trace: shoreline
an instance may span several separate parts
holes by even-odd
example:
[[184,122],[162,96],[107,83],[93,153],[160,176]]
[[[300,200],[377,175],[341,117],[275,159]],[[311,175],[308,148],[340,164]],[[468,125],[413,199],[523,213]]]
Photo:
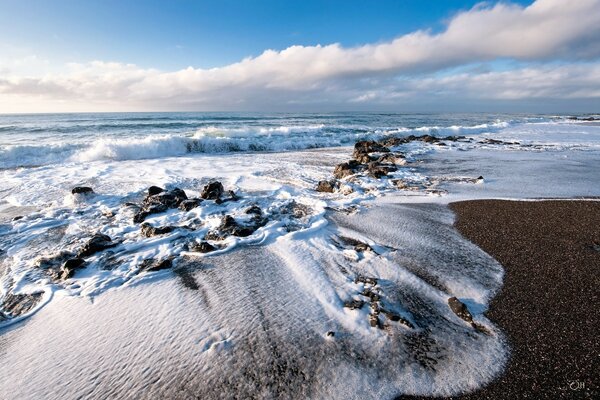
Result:
[[455,227],[464,236],[499,261],[505,269],[504,285],[491,302],[486,316],[506,333],[511,347],[511,357],[504,373],[488,386],[473,393],[464,395],[460,399],[509,398],[590,398],[598,394],[598,383],[592,372],[598,368],[599,343],[593,329],[600,325],[598,318],[598,289],[600,282],[597,272],[600,254],[596,244],[600,243],[600,202],[572,200],[511,201],[507,200],[472,200],[452,203],[448,206],[456,213]]

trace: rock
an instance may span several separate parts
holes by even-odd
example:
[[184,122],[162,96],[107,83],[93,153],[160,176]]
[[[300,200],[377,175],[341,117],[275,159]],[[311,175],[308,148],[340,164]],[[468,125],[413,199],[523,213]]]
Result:
[[[178,187],[168,191],[165,191],[158,187],[152,187],[148,189],[149,195],[144,200],[141,209],[134,215],[133,222],[136,223],[142,223],[149,215],[163,212],[170,208],[176,208],[184,201],[188,199],[186,193]],[[151,192],[156,194],[150,194]],[[158,191],[160,189],[163,191]]]
[[64,280],[72,277],[77,269],[83,268],[85,262],[83,258],[75,257],[77,258],[72,258],[68,260],[62,265],[61,270],[60,278]]
[[391,173],[397,169],[394,167],[388,166],[384,166],[380,164],[377,162],[370,162],[368,165],[368,169],[369,175],[373,177],[378,179],[382,177],[387,175],[390,171]]
[[397,160],[397,158],[402,158],[398,156],[391,153],[387,153],[377,158],[376,162],[380,164],[395,164]]
[[386,147],[374,141],[360,141],[355,143],[353,155],[354,158],[357,158],[365,154],[376,152],[380,153],[383,152],[390,152],[389,148]]
[[90,256],[100,251],[113,247],[117,245],[117,243],[113,242],[109,236],[100,233],[96,233],[83,247],[79,252],[77,257],[79,258],[86,257]]
[[72,194],[90,194],[94,193],[93,189],[91,187],[79,186],[78,187],[74,187],[71,191]]
[[357,161],[362,164],[366,164],[372,161],[373,159],[366,153],[360,153],[355,155],[354,156],[356,161]]
[[328,337],[333,337],[335,336],[335,332],[331,331],[328,331],[327,334]]
[[378,281],[377,278],[362,276],[364,275],[357,275],[354,281],[356,283],[362,283],[372,285],[377,285]]
[[181,202],[179,206],[179,209],[183,211],[189,211],[197,207],[201,204],[202,200],[200,199],[189,199]]
[[172,232],[175,228],[171,226],[158,227],[154,227],[147,223],[143,223],[141,226],[141,232],[144,236],[149,237],[153,236],[160,235]]
[[371,302],[376,302],[380,300],[380,295],[367,288],[362,291],[361,294],[362,295],[369,298]]
[[20,220],[24,218],[23,216],[16,216],[12,218],[13,223],[14,222]]
[[202,199],[213,200],[220,199],[224,191],[223,186],[220,182],[214,181],[204,186],[201,196]]
[[343,236],[339,236],[339,239],[346,245],[352,246],[353,247],[355,251],[359,252],[370,251],[375,251],[368,244],[352,238]]
[[252,227],[242,226],[238,224],[232,216],[228,215],[223,217],[221,224],[216,231],[208,232],[205,236],[205,240],[221,240],[228,236],[233,235],[231,236],[245,237],[249,236],[254,232],[256,228]]
[[429,135],[424,135],[420,137],[419,136],[418,140],[428,143],[436,143],[440,141],[440,139],[436,137]]
[[155,271],[172,268],[173,265],[172,258],[166,258],[161,260],[151,259],[147,259],[142,261],[140,268],[146,271],[152,272]]
[[151,196],[164,192],[164,189],[157,186],[150,186],[147,191],[149,193],[146,195]]
[[253,205],[249,207],[244,211],[247,214],[253,214],[258,216],[262,215],[262,211],[260,207],[257,205]]
[[352,310],[357,309],[361,309],[365,303],[364,301],[360,300],[352,299],[352,300],[344,302],[344,304],[343,306]]
[[229,196],[230,196],[228,200],[232,201],[236,201],[240,199],[239,198],[236,193],[232,190],[228,190],[228,192]]
[[355,168],[350,162],[347,162],[339,164],[335,167],[334,173],[333,174],[335,178],[340,179],[355,174]]
[[479,177],[475,179],[478,181],[483,181],[484,179],[484,177],[483,176],[479,176]]
[[413,324],[410,321],[396,313],[386,310],[382,308],[381,313],[385,315],[389,320],[394,322],[398,322],[404,325],[409,328],[413,329],[415,328]]
[[382,325],[380,321],[379,316],[374,314],[369,314],[369,322],[371,327],[376,327],[382,329]]
[[465,304],[463,303],[455,297],[448,298],[448,304],[451,310],[460,318],[469,323],[473,323],[472,315]]
[[146,197],[143,204],[144,208],[148,208],[152,206],[157,205],[164,206],[168,208],[177,208],[181,202],[188,199],[186,193],[182,190],[178,188],[174,188],[174,189],[167,191],[160,192],[156,194]]
[[316,191],[319,192],[333,193],[335,189],[335,183],[337,182],[333,181],[332,181],[323,180],[319,181],[317,186]]
[[189,250],[191,251],[203,253],[208,253],[217,250],[217,248],[209,243],[205,241],[203,241],[199,243],[195,242],[189,246]]
[[38,293],[26,294],[17,294],[9,293],[5,295],[2,306],[4,313],[0,312],[0,315],[4,315],[5,317],[12,318],[25,314],[35,307],[42,297],[43,292],[36,292]]

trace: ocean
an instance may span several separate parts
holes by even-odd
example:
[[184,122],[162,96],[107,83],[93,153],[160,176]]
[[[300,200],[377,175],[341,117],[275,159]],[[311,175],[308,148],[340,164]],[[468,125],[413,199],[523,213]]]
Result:
[[[454,216],[446,206],[451,201],[481,198],[592,198],[600,196],[600,124],[596,115],[450,114],[339,113],[325,114],[189,113],[114,113],[96,114],[0,115],[0,360],[0,398],[17,393],[19,398],[72,397],[85,392],[92,398],[154,396],[211,398],[241,396],[305,398],[391,397],[399,394],[450,395],[479,388],[501,372],[510,351],[503,334],[483,313],[502,283],[503,269],[495,260],[459,235],[452,227]],[[339,166],[352,159],[355,142],[367,140],[385,144],[360,165]],[[449,297],[458,297],[473,314],[474,326],[456,317],[447,305]],[[79,377],[61,388],[52,385],[64,375]],[[316,191],[320,183],[329,185],[330,190]],[[16,376],[30,384],[18,384]]]

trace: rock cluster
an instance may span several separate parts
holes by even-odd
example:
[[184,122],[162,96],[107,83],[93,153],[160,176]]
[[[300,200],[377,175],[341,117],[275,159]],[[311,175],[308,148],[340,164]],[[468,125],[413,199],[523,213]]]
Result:
[[381,320],[380,315],[383,314],[389,321],[398,322],[409,328],[414,329],[414,325],[410,321],[398,314],[384,307],[381,297],[381,289],[378,285],[378,279],[373,277],[369,277],[361,275],[357,275],[354,281],[357,284],[363,284],[363,290],[358,294],[368,300],[354,299],[345,302],[344,307],[353,310],[360,309],[368,302],[371,310],[369,314],[369,323],[372,327],[376,327],[382,329],[385,327]]

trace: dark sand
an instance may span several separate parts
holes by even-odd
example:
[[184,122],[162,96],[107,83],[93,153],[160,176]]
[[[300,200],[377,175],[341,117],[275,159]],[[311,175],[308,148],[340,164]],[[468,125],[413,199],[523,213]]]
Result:
[[511,359],[505,373],[485,389],[461,398],[473,399],[528,398],[599,398],[598,384],[600,377],[600,348],[598,335],[600,331],[600,248],[593,243],[600,244],[600,201],[544,201],[526,202],[486,200],[454,203],[450,206],[457,213],[456,228],[467,238],[497,259],[506,270],[503,287],[493,300],[487,316],[506,332],[511,346]]
[[[494,298],[486,315],[506,333],[511,346],[511,358],[504,373],[484,389],[456,398],[465,399],[524,399],[600,398],[598,384],[600,380],[600,347],[599,343],[600,323],[600,201],[536,201],[532,202],[493,200],[456,202],[450,205],[457,217],[455,225],[462,234],[498,260],[504,267],[506,272],[502,289]],[[407,399],[416,397],[401,396]]]

